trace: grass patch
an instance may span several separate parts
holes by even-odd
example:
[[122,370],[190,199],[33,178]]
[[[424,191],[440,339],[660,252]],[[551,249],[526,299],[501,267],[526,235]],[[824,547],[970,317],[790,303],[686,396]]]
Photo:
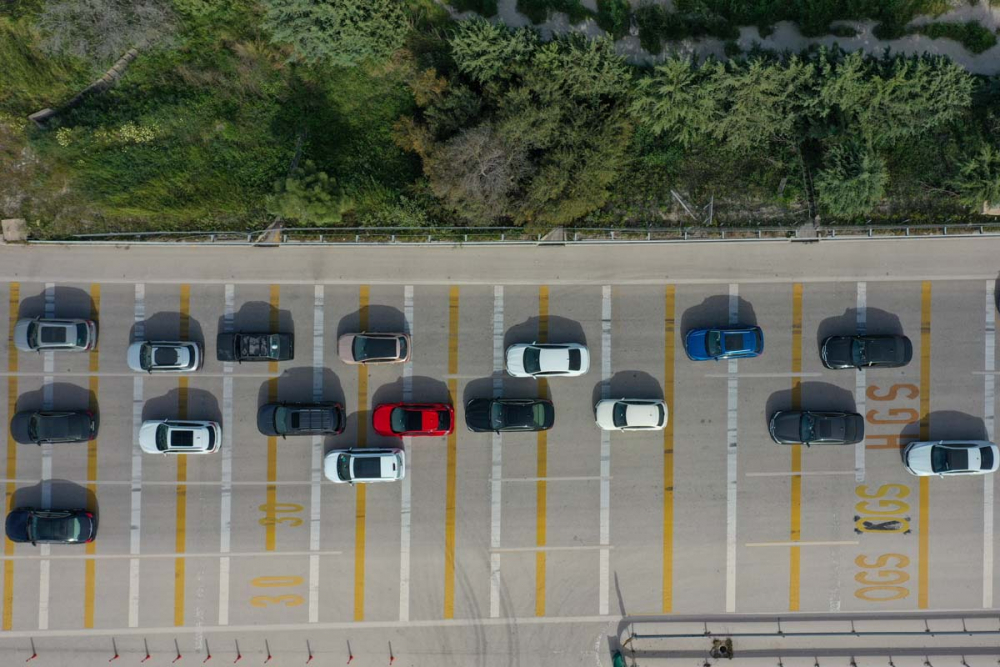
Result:
[[497,15],[497,0],[448,0],[449,5],[460,11],[473,11],[485,17],[491,17]]
[[909,32],[922,34],[932,39],[945,38],[958,42],[973,53],[979,54],[995,46],[997,42],[997,35],[976,21],[969,21],[964,23],[950,22],[930,23],[910,28]]
[[539,24],[545,22],[554,12],[561,12],[566,14],[572,24],[580,23],[594,16],[592,12],[581,4],[579,0],[517,0],[516,6],[517,11],[529,18],[533,24]]
[[88,84],[89,69],[81,63],[70,58],[52,58],[41,52],[36,45],[38,34],[27,25],[26,20],[11,20],[0,16],[0,75],[0,109],[19,115],[27,115],[47,106],[53,106],[65,101]]
[[597,24],[615,39],[620,39],[628,33],[631,19],[631,12],[628,0],[597,0],[598,11],[596,17]]

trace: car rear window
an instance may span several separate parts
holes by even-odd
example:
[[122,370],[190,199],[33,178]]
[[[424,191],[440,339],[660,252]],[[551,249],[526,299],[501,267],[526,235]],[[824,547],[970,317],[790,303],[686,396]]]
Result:
[[581,366],[581,355],[580,350],[576,349],[571,349],[568,351],[569,357],[569,369],[573,371],[580,370]]
[[994,462],[994,457],[992,448],[988,447],[983,447],[980,449],[981,461],[981,469],[986,470],[992,469]]
[[438,430],[447,430],[451,428],[451,416],[449,412],[443,410],[438,413]]

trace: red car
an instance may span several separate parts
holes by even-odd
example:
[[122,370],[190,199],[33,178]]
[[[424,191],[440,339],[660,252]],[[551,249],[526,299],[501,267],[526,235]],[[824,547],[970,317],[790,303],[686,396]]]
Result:
[[373,427],[378,434],[391,437],[414,436],[446,436],[454,431],[454,411],[451,405],[438,403],[428,404],[406,403],[380,404],[373,413]]

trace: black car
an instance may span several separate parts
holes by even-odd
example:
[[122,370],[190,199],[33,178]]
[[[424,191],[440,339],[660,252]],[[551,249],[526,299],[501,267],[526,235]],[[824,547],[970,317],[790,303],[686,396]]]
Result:
[[13,542],[37,544],[59,543],[68,544],[92,542],[95,538],[97,531],[97,520],[92,512],[84,509],[54,509],[46,510],[30,508],[16,508],[7,515],[5,527],[7,538]]
[[864,439],[864,419],[860,414],[836,412],[790,411],[778,411],[771,417],[769,428],[771,437],[777,444],[797,444],[848,445],[858,443]]
[[900,335],[853,335],[849,336],[832,336],[823,341],[821,349],[821,358],[824,366],[831,369],[864,368],[895,368],[907,365],[912,360],[912,343],[907,337]]
[[259,409],[257,419],[258,429],[263,435],[271,436],[340,434],[344,429],[346,420],[342,404],[332,402],[308,404],[276,403],[266,404]]
[[482,398],[469,400],[465,409],[465,416],[468,429],[475,432],[528,431],[540,431],[552,428],[554,421],[554,409],[551,401],[544,399],[516,399],[504,398],[494,399]]
[[96,438],[97,424],[93,414],[88,411],[38,411],[17,413],[11,421],[11,431],[17,441],[34,443],[40,445],[44,443],[67,443],[87,441]]

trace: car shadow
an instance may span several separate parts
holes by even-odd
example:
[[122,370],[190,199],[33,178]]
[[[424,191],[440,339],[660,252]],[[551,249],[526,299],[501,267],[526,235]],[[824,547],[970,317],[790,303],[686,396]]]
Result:
[[989,440],[985,421],[980,417],[959,411],[951,410],[932,411],[927,415],[929,440]]
[[[97,319],[94,315],[97,311],[96,304],[87,291],[75,287],[57,286],[54,289],[54,318],[64,318]],[[18,309],[18,319],[41,317],[45,317],[45,295],[44,291],[22,300]]]
[[[548,334],[547,343],[576,343],[587,346],[587,339],[582,326],[578,321],[558,316],[549,315],[546,320]],[[519,324],[509,327],[504,333],[504,351],[513,344],[539,342],[539,327],[542,322],[540,317],[534,316]]]
[[[854,335],[858,333],[857,320],[858,308],[847,308],[842,315],[827,318],[821,321],[817,329],[816,345],[818,353],[822,348],[822,342],[831,336],[842,335]],[[903,335],[903,329],[900,319],[896,314],[876,308],[866,307],[865,312],[865,333],[873,335],[887,334],[898,335]]]
[[234,313],[232,329],[227,331],[224,314],[218,318],[218,332],[243,333],[286,333],[294,335],[294,322],[290,311],[276,308],[266,301],[251,301],[242,305],[238,311]]
[[[204,390],[192,388],[187,388],[187,413],[183,418],[194,421],[214,421],[221,424],[223,428],[231,428],[232,424],[223,424],[217,397],[211,392]],[[182,419],[179,413],[179,404],[181,397],[181,389],[173,389],[166,394],[146,400],[143,406],[142,415],[142,421],[167,419],[174,420]]]
[[[277,378],[277,392],[276,401],[290,403],[314,403],[314,367],[300,366],[283,371]],[[322,402],[337,402],[345,406],[345,394],[339,377],[330,369],[323,367],[322,372]],[[265,380],[261,385],[258,392],[257,404],[258,408],[270,402],[269,397],[269,387],[271,380]]]
[[[52,383],[52,411],[89,410],[94,411],[94,417],[97,424],[97,433],[100,434],[100,413],[97,401],[97,394],[88,388],[70,383]],[[28,438],[27,425],[30,413],[43,410],[44,402],[45,386],[36,390],[19,395],[16,403],[15,414],[11,416],[10,429],[11,437],[19,444],[35,444]],[[67,443],[70,447],[74,443]]]
[[[688,308],[684,312],[681,319],[681,329],[682,339],[693,329],[698,329],[731,326],[729,317],[730,307],[730,296],[726,294],[707,297],[699,304]],[[737,324],[744,326],[757,326],[757,318],[751,303],[741,297],[737,297]]]
[[[142,322],[143,336],[139,338],[136,332],[138,325],[134,323],[130,330],[129,338],[130,342],[145,341],[163,341],[174,342],[181,341],[180,329],[181,319],[181,312],[162,311],[154,314]],[[201,324],[197,319],[188,316],[188,330],[187,341],[199,343],[204,351],[205,343],[204,336]]]
[[[414,376],[411,378],[412,384],[412,403],[440,403],[451,404],[452,400],[447,383],[439,379],[426,376]],[[370,403],[373,409],[379,405],[387,403],[403,402],[403,378],[397,378],[394,382],[382,385],[373,393]]]
[[[19,487],[14,493],[11,502],[12,508],[60,509],[87,509],[99,517],[99,505],[96,493],[81,485],[65,479],[53,479],[30,486]],[[48,484],[51,494],[51,501],[46,508],[43,503],[43,487]]]
[[370,304],[366,308],[357,310],[341,318],[338,323],[337,332],[337,338],[349,333],[362,333],[361,319],[367,319],[367,325],[364,329],[365,332],[384,333],[402,333],[406,331],[405,316],[398,308],[377,304]]
[[[647,372],[635,370],[624,370],[614,374],[608,383],[609,390],[608,399],[640,399],[663,400],[663,390],[658,380]],[[603,397],[604,382],[599,382],[594,385],[591,403],[594,408]]]
[[[821,411],[854,413],[857,409],[853,392],[830,383],[818,382],[801,382],[800,387],[800,403],[799,410]],[[771,394],[766,403],[764,418],[768,421],[775,412],[793,410],[793,390],[785,389]]]

